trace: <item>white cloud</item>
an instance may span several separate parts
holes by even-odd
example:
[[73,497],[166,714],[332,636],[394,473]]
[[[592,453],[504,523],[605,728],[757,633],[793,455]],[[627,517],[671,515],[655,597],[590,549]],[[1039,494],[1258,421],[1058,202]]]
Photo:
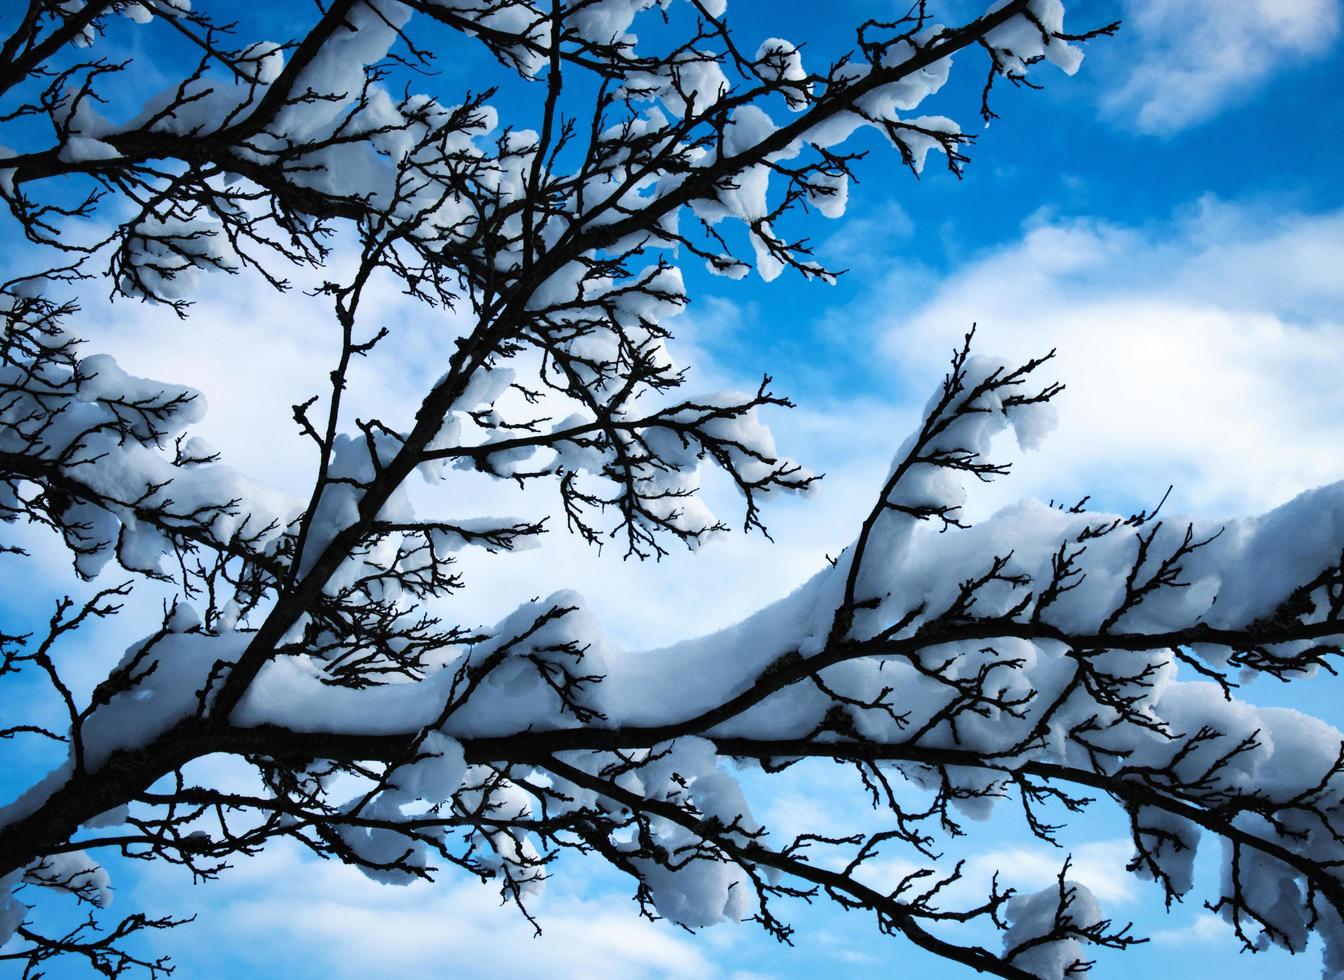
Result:
[[[192,429],[222,453],[224,462],[287,491],[307,496],[317,453],[292,418],[292,405],[320,395],[309,416],[319,424],[331,386],[329,375],[339,356],[341,335],[328,298],[306,295],[307,281],[284,293],[269,289],[252,276],[208,276],[186,321],[166,308],[126,299],[109,304],[92,289],[82,305],[89,311],[74,316],[68,326],[87,342],[84,353],[111,352],[125,370],[140,376],[190,385],[202,391],[208,407],[204,420]],[[374,277],[365,293],[355,339],[365,339],[385,324],[392,332],[368,357],[354,359],[344,400],[346,420],[377,416],[393,426],[410,421],[420,396],[447,367],[448,339],[460,333],[464,319],[450,311],[429,310],[403,296],[386,277]],[[348,256],[337,254],[324,277],[339,280],[347,276]]]
[[[1133,853],[1132,841],[1122,838],[1084,843],[1073,848],[1067,879],[1083,884],[1103,903],[1128,903],[1136,897],[1137,881],[1125,868]],[[1038,846],[995,849],[975,856],[969,862],[968,878],[986,880],[998,871],[1002,881],[1022,890],[1040,890],[1056,882],[1065,857],[1064,853],[1058,850]]]
[[[1138,896],[1138,881],[1125,869],[1134,849],[1128,838],[1112,838],[1073,845],[1066,851],[1042,844],[997,847],[955,856],[964,859],[960,878],[939,892],[950,907],[974,905],[989,894],[991,881],[997,876],[1000,888],[1012,888],[1029,894],[1054,884],[1067,856],[1072,859],[1067,879],[1082,884],[1107,906],[1132,903]],[[896,888],[904,877],[931,866],[929,862],[912,861],[903,857],[882,858],[864,866],[864,881],[874,887],[887,891]],[[951,873],[952,857],[945,857],[935,865],[944,874]],[[936,879],[930,878],[923,881],[926,887]]]
[[1057,402],[1062,422],[1041,451],[1017,459],[1014,474],[973,498],[981,513],[1027,495],[1073,501],[1090,492],[1100,505],[1118,509],[1155,501],[1171,482],[1175,507],[1214,517],[1269,508],[1308,488],[1344,478],[1344,459],[1335,450],[1344,434],[1344,323],[1339,316],[1344,283],[1327,263],[1344,248],[1344,214],[1271,216],[1260,211],[1206,201],[1173,221],[1140,230],[1086,221],[1059,221],[1030,228],[1021,239],[952,274],[916,311],[875,311],[880,341],[892,363],[911,380],[940,378],[946,355],[973,321],[980,322],[979,352],[1019,359],[1058,348],[1057,360],[1043,371],[1069,385]]
[[1172,929],[1155,931],[1150,938],[1154,944],[1167,946],[1180,946],[1226,942],[1230,937],[1231,927],[1217,916],[1210,914],[1200,914],[1187,925]]
[[169,936],[174,958],[188,975],[218,975],[241,962],[268,976],[316,977],[450,975],[468,980],[504,976],[520,978],[641,976],[675,980],[718,976],[719,971],[692,942],[667,926],[639,918],[626,898],[610,891],[600,900],[569,895],[538,899],[529,906],[544,928],[540,937],[513,906],[501,906],[497,890],[456,874],[443,881],[398,887],[375,883],[347,865],[303,857],[292,843],[279,843],[236,867],[217,882],[184,892],[177,869],[156,866],[142,873],[135,902],[150,909],[171,902],[176,911],[212,906],[207,914]]
[[1267,76],[1323,53],[1339,33],[1340,0],[1171,0],[1126,0],[1124,20],[1127,41],[1120,42],[1131,55],[1122,84],[1105,100],[1105,108],[1147,133],[1168,134],[1211,117],[1245,97]]

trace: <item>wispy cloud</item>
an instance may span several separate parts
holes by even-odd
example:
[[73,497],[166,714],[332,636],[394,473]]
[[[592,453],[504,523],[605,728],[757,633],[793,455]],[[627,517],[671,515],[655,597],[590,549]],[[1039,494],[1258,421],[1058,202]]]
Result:
[[[1039,844],[1031,846],[1002,846],[966,855],[961,868],[961,877],[941,892],[949,902],[971,904],[988,894],[991,880],[997,876],[1000,887],[1009,887],[1028,893],[1048,887],[1055,882],[1067,856],[1071,859],[1067,879],[1081,883],[1108,907],[1130,903],[1138,896],[1139,881],[1125,868],[1134,851],[1132,843],[1123,837],[1076,844],[1067,852]],[[889,890],[896,888],[903,878],[930,865],[895,857],[872,862],[866,869],[866,881],[874,887]],[[944,874],[950,870],[950,860],[938,863]]]
[[984,256],[948,278],[914,310],[873,311],[881,343],[892,364],[908,379],[936,377],[947,353],[973,321],[981,323],[978,350],[1016,359],[1059,349],[1049,373],[1069,386],[1058,402],[1061,424],[1042,451],[1016,461],[1014,474],[977,497],[982,512],[1027,495],[1072,500],[1091,492],[1102,506],[1119,508],[1152,501],[1174,482],[1176,506],[1213,517],[1274,507],[1304,489],[1344,478],[1344,464],[1330,448],[1344,436],[1344,322],[1339,318],[1344,285],[1326,259],[1344,249],[1344,213],[1274,215],[1260,208],[1203,201],[1175,219],[1136,229],[1084,220],[1053,221],[1027,229],[1019,240]]
[[506,976],[521,978],[642,976],[667,980],[713,977],[720,973],[694,944],[670,929],[640,918],[612,892],[602,900],[570,894],[533,903],[545,929],[539,937],[517,909],[501,905],[496,890],[457,875],[442,882],[392,887],[373,882],[351,867],[304,857],[290,844],[271,846],[215,883],[184,894],[180,876],[156,867],[141,878],[139,899],[151,908],[175,900],[177,909],[214,905],[212,911],[174,936],[174,958],[189,975],[225,976],[250,967],[267,976],[284,975],[300,980],[338,976],[434,976],[446,973],[466,979]]
[[1166,135],[1210,118],[1255,91],[1265,77],[1322,54],[1339,34],[1340,0],[1182,0],[1125,0],[1125,49],[1129,55],[1122,82],[1104,101],[1106,110],[1144,132]]
[[1186,926],[1154,932],[1150,938],[1154,944],[1166,946],[1183,946],[1201,944],[1208,944],[1228,939],[1231,927],[1213,914],[1200,914]]

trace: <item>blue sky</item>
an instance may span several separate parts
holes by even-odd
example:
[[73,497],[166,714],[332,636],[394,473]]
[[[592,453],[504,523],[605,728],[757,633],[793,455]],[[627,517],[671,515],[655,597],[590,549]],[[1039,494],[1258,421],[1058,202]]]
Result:
[[[1077,77],[1043,74],[1044,92],[998,90],[999,120],[979,135],[963,180],[931,164],[917,182],[874,144],[843,221],[808,226],[821,258],[851,271],[833,288],[797,280],[727,282],[687,268],[692,305],[679,326],[680,355],[705,387],[748,383],[767,370],[800,408],[772,419],[782,448],[829,475],[813,498],[781,501],[767,513],[777,543],[732,536],[696,554],[638,567],[590,555],[572,542],[474,569],[476,613],[486,622],[533,594],[580,583],[616,640],[647,648],[727,625],[801,582],[846,542],[956,339],[977,320],[982,351],[1017,356],[1058,346],[1063,424],[1053,438],[970,504],[980,516],[1024,495],[1073,500],[1089,493],[1100,507],[1126,510],[1152,503],[1173,483],[1172,511],[1212,517],[1267,509],[1309,487],[1344,478],[1344,305],[1344,189],[1339,178],[1344,122],[1340,0],[1231,4],[1217,0],[1099,0],[1070,7],[1090,25],[1125,18],[1119,37],[1092,45]],[[878,936],[870,920],[820,904],[793,910],[797,948],[780,948],[748,926],[687,932],[638,920],[626,886],[609,871],[568,857],[560,861],[541,905],[542,940],[488,888],[448,873],[436,887],[391,888],[281,847],[195,888],[175,869],[112,860],[119,910],[198,912],[197,923],[154,938],[188,977],[434,975],[598,976],[963,976],[899,940]],[[91,295],[81,332],[135,373],[200,386],[212,406],[202,430],[238,466],[301,481],[279,428],[305,379],[320,375],[327,330],[318,305],[243,282],[207,283],[192,321]],[[1195,895],[1164,916],[1154,887],[1125,874],[1124,825],[1100,803],[1070,833],[1076,868],[1114,917],[1155,938],[1119,960],[1100,954],[1100,977],[1160,970],[1183,976],[1317,976],[1319,957],[1240,956],[1227,929],[1200,913],[1199,896],[1214,887],[1216,844],[1206,844]],[[873,821],[850,778],[817,765],[774,781],[746,778],[764,823]],[[800,5],[736,1],[729,9],[747,48],[766,35],[806,41],[820,57],[844,48],[846,23],[897,13],[899,4],[842,0],[814,18]],[[56,595],[74,588],[55,543],[25,533],[37,555],[31,563],[0,555],[0,611],[6,631],[35,627]],[[1011,871],[1033,889],[1046,885],[1060,856],[1024,837],[1020,820],[1006,811],[971,828],[970,868]],[[139,634],[134,607],[63,652],[89,680]],[[1258,703],[1295,705],[1344,723],[1334,681],[1285,688],[1261,680],[1243,692]],[[929,105],[977,131],[978,65]],[[379,298],[408,360],[433,346],[413,332],[416,314],[391,294]],[[474,84],[481,62],[457,47],[442,54],[439,85]],[[40,753],[15,743],[0,785],[9,792],[46,763]],[[256,367],[230,358],[237,345],[263,345],[275,355]],[[412,384],[372,366],[364,381],[385,393]],[[525,114],[532,92],[515,85],[500,105]],[[976,13],[972,0],[943,4],[949,21]]]

